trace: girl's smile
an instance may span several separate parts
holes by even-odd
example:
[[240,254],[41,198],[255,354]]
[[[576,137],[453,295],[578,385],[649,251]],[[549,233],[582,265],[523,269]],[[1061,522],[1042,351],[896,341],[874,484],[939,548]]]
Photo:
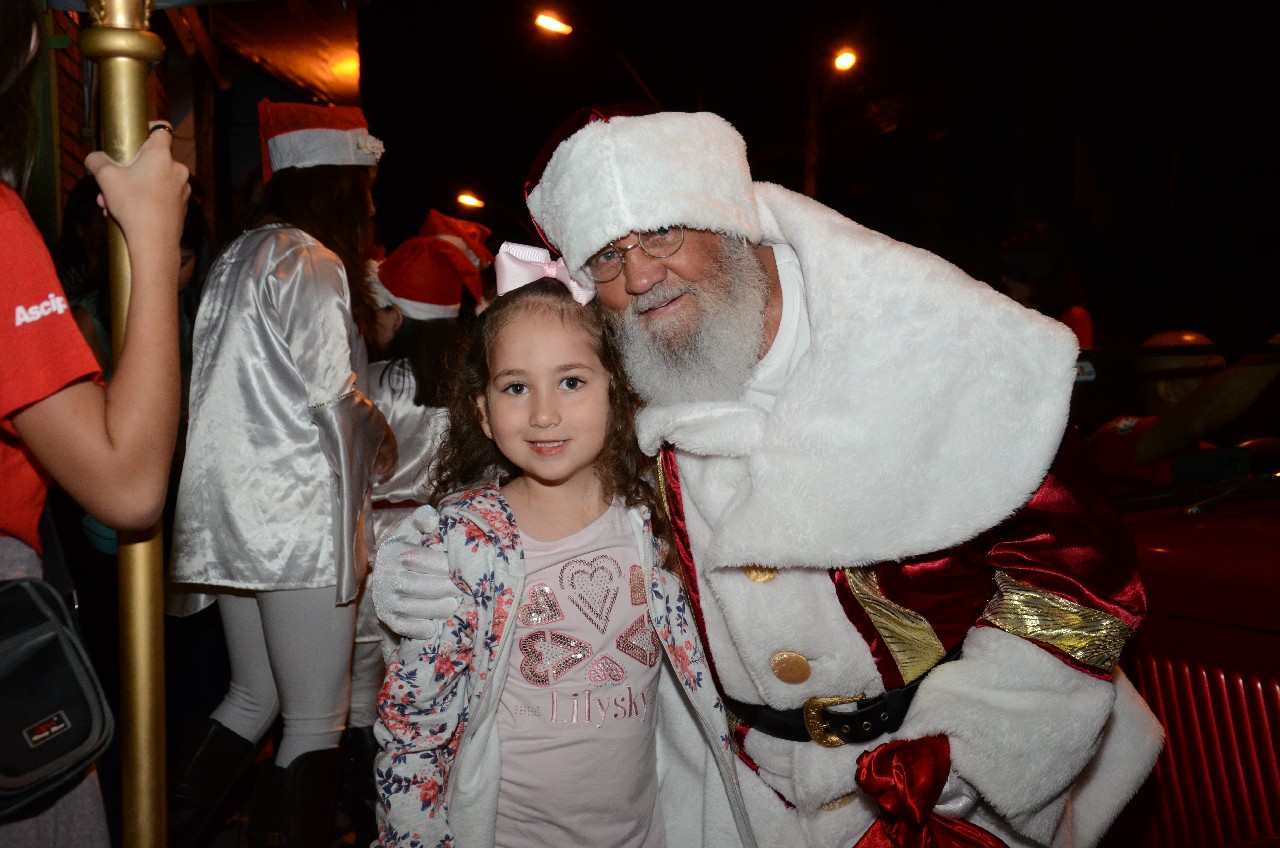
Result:
[[535,441],[529,443],[534,451],[545,456],[550,456],[559,452],[567,443],[564,439],[552,442],[539,442]]

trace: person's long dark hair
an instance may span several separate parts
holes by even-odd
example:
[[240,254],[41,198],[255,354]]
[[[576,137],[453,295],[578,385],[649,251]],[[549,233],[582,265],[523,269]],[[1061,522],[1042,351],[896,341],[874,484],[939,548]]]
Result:
[[182,249],[193,251],[195,264],[194,271],[191,279],[179,295],[183,309],[189,319],[194,322],[203,291],[206,276],[214,258],[214,240],[203,208],[204,204],[197,185],[193,179],[191,196],[188,202],[180,244]]
[[[42,47],[42,34],[34,4],[28,0],[4,0],[0,5],[0,180],[22,196],[25,191],[33,157],[34,125],[34,98],[31,84],[37,57]],[[31,51],[33,32],[36,40],[35,53]]]
[[[426,407],[440,407],[446,404],[446,385],[444,364],[461,341],[457,320],[450,318],[417,320],[407,317],[386,348],[385,359],[402,362],[413,372],[416,387],[413,401],[416,405]],[[397,379],[398,369],[388,367],[381,376],[395,392],[403,391],[403,384]]]
[[580,307],[560,282],[549,279],[532,283],[497,298],[471,327],[450,361],[447,401],[449,425],[431,470],[433,483],[427,501],[436,506],[451,493],[484,482],[505,482],[521,473],[483,432],[477,400],[484,394],[490,380],[489,353],[500,330],[519,317],[540,310],[559,316],[567,327],[577,327],[585,331],[606,372],[610,375],[607,433],[601,455],[596,459],[595,470],[605,493],[622,498],[628,506],[648,506],[655,534],[670,552],[669,522],[656,497],[654,462],[640,451],[634,427],[634,417],[641,405],[639,397],[625,377],[617,341],[598,301]]
[[345,268],[350,292],[353,320],[364,339],[373,338],[375,308],[364,270],[370,254],[372,227],[368,204],[368,194],[373,178],[373,170],[367,167],[321,165],[304,168],[287,168],[274,172],[249,216],[254,226],[280,221],[301,229],[338,255]]

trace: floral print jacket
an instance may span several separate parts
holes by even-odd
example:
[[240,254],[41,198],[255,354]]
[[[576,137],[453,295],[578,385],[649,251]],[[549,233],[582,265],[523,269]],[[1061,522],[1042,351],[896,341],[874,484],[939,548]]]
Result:
[[[496,488],[484,486],[454,494],[437,510],[420,507],[380,546],[377,559],[413,559],[415,567],[447,570],[462,595],[462,605],[432,641],[403,639],[390,657],[379,701],[379,721],[375,730],[381,749],[377,762],[379,845],[388,848],[489,848],[493,847],[499,764],[496,712],[514,629],[507,627],[524,588],[524,563],[519,533],[509,507]],[[670,846],[754,846],[734,773],[733,757],[723,704],[715,690],[680,579],[656,565],[658,547],[643,507],[628,510],[647,576],[649,616],[668,657],[659,685],[658,759],[659,791]]]

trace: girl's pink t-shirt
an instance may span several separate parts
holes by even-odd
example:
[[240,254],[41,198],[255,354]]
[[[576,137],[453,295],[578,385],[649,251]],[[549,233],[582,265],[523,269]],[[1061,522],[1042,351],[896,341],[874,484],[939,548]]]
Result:
[[502,767],[496,824],[496,848],[529,848],[553,845],[587,845],[623,848],[665,848],[664,824],[657,803],[656,745],[656,697],[663,652],[646,610],[647,588],[634,533],[622,502],[616,502],[599,519],[574,535],[549,543],[522,536],[526,569],[525,589],[516,612],[516,632],[497,712]]

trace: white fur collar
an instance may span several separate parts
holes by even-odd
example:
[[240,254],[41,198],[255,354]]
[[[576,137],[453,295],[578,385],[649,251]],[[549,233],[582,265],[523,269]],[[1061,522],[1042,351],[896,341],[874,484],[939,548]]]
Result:
[[1077,351],[1074,336],[1064,325],[1024,308],[936,256],[868,230],[810,199],[771,184],[755,184],[766,243],[788,243],[795,251],[803,273],[812,343],[792,380],[767,418],[738,404],[688,404],[646,410],[637,422],[642,445],[652,453],[664,441],[694,455],[744,457],[750,473],[731,501],[707,551],[710,568],[762,561],[775,565],[835,566],[897,559],[951,547],[998,523],[1029,499],[1048,469],[1066,425]]

